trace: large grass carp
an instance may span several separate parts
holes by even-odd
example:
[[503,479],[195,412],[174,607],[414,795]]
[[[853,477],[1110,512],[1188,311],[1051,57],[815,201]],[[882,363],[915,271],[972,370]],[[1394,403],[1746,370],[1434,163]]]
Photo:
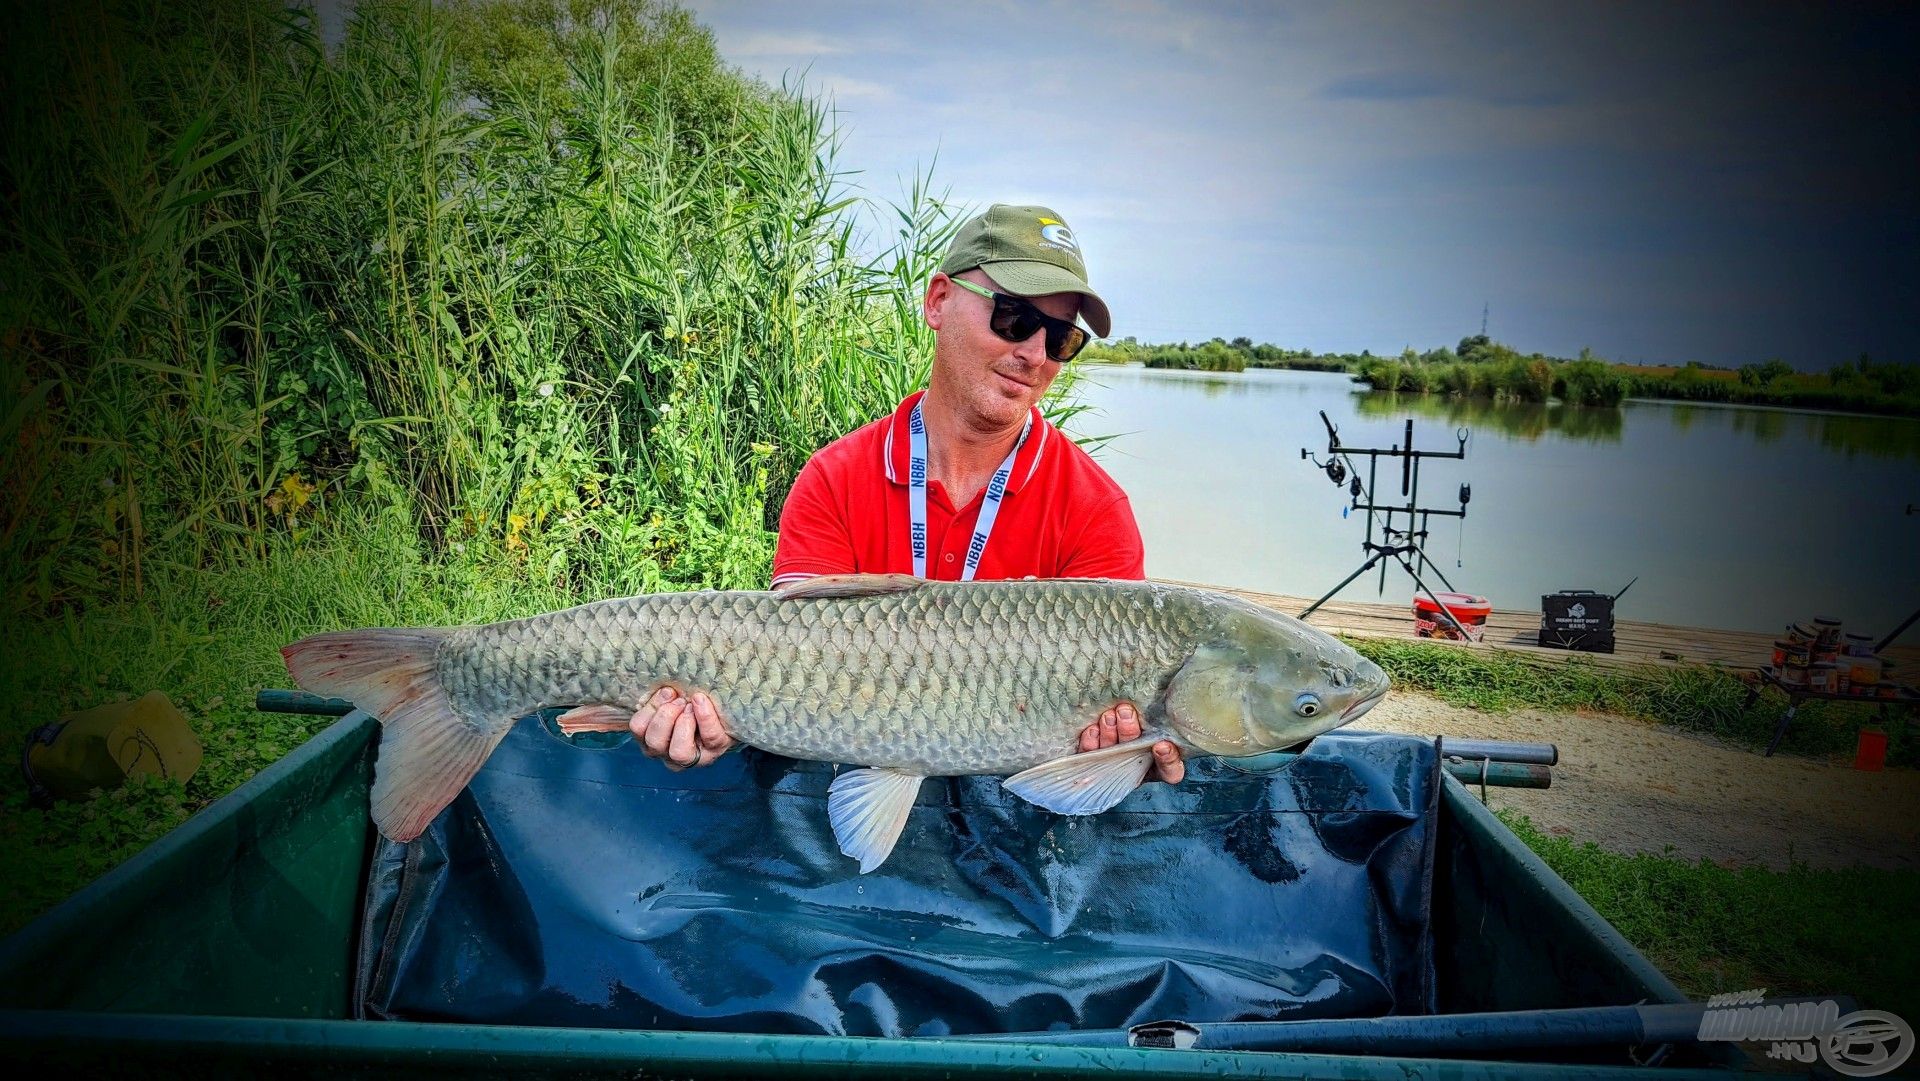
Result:
[[[403,843],[419,835],[462,790],[518,718],[545,707],[573,707],[559,722],[568,730],[622,730],[637,706],[661,686],[708,693],[737,741],[789,757],[856,765],[830,786],[828,813],[841,849],[869,871],[890,854],[924,777],[1008,773],[1007,789],[1058,814],[1094,814],[1113,806],[1142,782],[1160,738],[1195,754],[1243,757],[1287,747],[1356,719],[1384,695],[1389,682],[1380,668],[1334,638],[1292,618],[1216,592],[1149,582],[1069,579],[948,583],[895,575],[848,575],[808,579],[777,592],[716,591],[643,595],[483,626],[330,632],[306,638],[282,649],[291,676],[307,691],[349,700],[382,720],[371,813],[382,834]],[[1143,737],[1109,748],[1076,754],[1078,732],[1119,701],[1135,702],[1142,714]]]

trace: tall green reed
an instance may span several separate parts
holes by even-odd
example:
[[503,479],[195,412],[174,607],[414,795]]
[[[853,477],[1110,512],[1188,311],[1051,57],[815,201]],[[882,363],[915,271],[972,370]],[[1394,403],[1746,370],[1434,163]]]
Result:
[[258,551],[269,523],[263,499],[282,463],[269,449],[266,432],[273,403],[266,373],[287,270],[276,227],[309,192],[312,163],[301,160],[308,129],[286,121],[298,92],[298,51],[287,44],[312,38],[302,19],[264,6],[223,5],[211,20],[164,6],[108,10],[57,5],[17,14],[7,38],[11,137],[0,161],[13,210],[3,229],[8,409],[7,517],[0,525],[0,552],[10,601],[43,604],[58,599],[136,593],[155,564],[194,564],[213,546]]
[[923,380],[932,345],[917,298],[957,222],[919,177],[878,245],[855,227],[856,202],[835,166],[832,116],[797,87],[765,88],[723,68],[708,36],[680,10],[639,3],[565,4],[509,0],[433,5],[372,0],[356,5],[343,42],[323,45],[311,13],[282,11],[269,0],[220,0],[185,14],[125,1],[100,10],[47,5],[14,23],[8,68],[11,139],[0,155],[6,189],[20,210],[3,227],[6,496],[0,507],[0,558],[10,610],[138,595],[152,574],[257,558],[359,503],[405,519],[436,556],[502,555],[525,575],[587,593],[763,581],[779,500],[812,449],[877,415]]

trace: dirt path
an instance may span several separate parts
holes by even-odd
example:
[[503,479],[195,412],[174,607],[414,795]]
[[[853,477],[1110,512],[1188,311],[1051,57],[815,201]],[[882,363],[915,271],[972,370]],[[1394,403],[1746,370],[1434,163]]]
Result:
[[1395,691],[1358,725],[1369,730],[1556,743],[1561,755],[1549,790],[1488,789],[1491,806],[1517,808],[1548,833],[1594,842],[1616,852],[1664,852],[1690,861],[1704,856],[1726,865],[1756,864],[1783,870],[1792,858],[1817,867],[1843,867],[1858,863],[1887,868],[1920,869],[1920,770],[1892,769],[1877,773],[1854,771],[1850,761],[1819,761],[1787,756],[1764,758],[1760,753],[1653,723],[1605,714],[1521,710],[1508,714],[1488,714],[1453,706],[1417,692]]

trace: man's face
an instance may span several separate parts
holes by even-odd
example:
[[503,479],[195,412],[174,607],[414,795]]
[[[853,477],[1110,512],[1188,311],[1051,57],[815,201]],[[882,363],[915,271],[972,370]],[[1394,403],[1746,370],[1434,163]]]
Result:
[[[1019,343],[1005,341],[988,326],[994,301],[952,284],[944,274],[936,274],[929,285],[925,301],[925,319],[936,332],[936,349],[931,381],[942,400],[957,403],[979,427],[998,429],[1023,423],[1029,409],[1040,401],[1063,366],[1046,356],[1044,328]],[[1027,298],[1044,313],[1066,321],[1076,317],[1082,300],[1079,293],[1062,293]],[[975,269],[956,275],[995,292],[1003,291],[985,272]]]

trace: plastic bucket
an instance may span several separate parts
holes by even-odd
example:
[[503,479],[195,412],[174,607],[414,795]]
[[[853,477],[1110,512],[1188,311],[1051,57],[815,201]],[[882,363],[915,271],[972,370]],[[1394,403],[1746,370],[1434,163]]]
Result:
[[1858,736],[1856,757],[1854,768],[1861,771],[1880,772],[1884,766],[1888,744],[1888,736],[1883,732],[1871,729],[1862,729]]
[[[1439,592],[1434,595],[1471,638],[1478,639],[1492,610],[1491,602],[1486,597],[1454,592]],[[1413,599],[1412,610],[1417,636],[1457,638],[1460,634],[1441,614],[1440,606],[1423,594],[1416,594]]]

